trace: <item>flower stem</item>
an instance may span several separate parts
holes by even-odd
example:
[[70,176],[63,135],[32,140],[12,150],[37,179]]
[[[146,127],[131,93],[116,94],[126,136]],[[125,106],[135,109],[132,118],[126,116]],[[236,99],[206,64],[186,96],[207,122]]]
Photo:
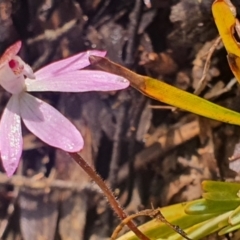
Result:
[[[104,193],[108,200],[110,205],[114,211],[119,217],[122,221],[123,220],[128,216],[120,206],[113,193],[105,183],[102,179],[90,165],[77,153],[69,153],[69,154],[82,169],[91,177]],[[149,238],[144,235],[135,225],[132,221],[128,221],[127,225],[135,234],[139,239],[144,240],[149,240]]]

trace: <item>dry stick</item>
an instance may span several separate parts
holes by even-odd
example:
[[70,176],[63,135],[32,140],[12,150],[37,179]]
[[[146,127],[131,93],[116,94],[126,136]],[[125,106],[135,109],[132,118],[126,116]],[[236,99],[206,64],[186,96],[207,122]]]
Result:
[[[138,129],[142,113],[145,103],[146,105],[147,98],[143,95],[142,94],[137,98],[138,100],[134,107],[131,111],[131,114],[130,127],[127,134],[128,140],[128,147],[127,151],[128,153],[127,155],[129,160],[128,163],[128,169],[130,174],[128,176],[127,187],[127,191],[128,193],[125,201],[123,205],[123,207],[125,207],[129,205],[132,199],[133,192],[135,181],[134,161],[135,155],[136,144],[137,134],[137,129]],[[132,91],[131,92],[132,94],[136,94]],[[136,93],[138,97],[138,95],[140,93]]]
[[238,155],[234,155],[228,158],[229,161],[234,161],[239,160],[240,156],[240,154],[236,154]]
[[52,42],[57,40],[69,31],[74,27],[76,26],[77,22],[77,20],[73,19],[75,20],[71,20],[64,24],[63,26],[56,29],[49,30],[45,30],[43,34],[40,34],[33,38],[29,38],[27,41],[27,44],[31,45],[37,42],[43,41],[47,41]]
[[15,210],[15,206],[17,201],[17,197],[19,193],[19,189],[20,188],[16,187],[13,192],[14,198],[12,199],[11,200],[7,208],[7,213],[5,217],[1,222],[0,227],[0,239],[2,239],[7,228],[9,224],[9,221]]
[[135,4],[132,11],[129,16],[128,38],[128,40],[126,48],[126,58],[124,62],[128,67],[130,67],[134,64],[135,56],[134,57],[138,44],[137,45],[138,31],[141,18],[142,8],[143,10],[143,4],[142,0],[135,0]]
[[[19,193],[20,188],[15,186],[14,191],[13,189],[13,194],[14,198],[12,198],[7,208],[7,213],[4,219],[2,219],[0,227],[0,239],[2,239],[4,235],[9,224],[9,221],[13,214],[15,210],[15,205],[16,207],[17,200]],[[20,164],[17,170],[17,175],[21,175],[20,174],[22,171],[22,161],[20,161]]]
[[[38,179],[23,177],[25,176],[15,175],[10,178],[5,174],[1,173],[0,174],[0,185],[11,185],[16,187],[25,188],[23,187],[34,189],[44,189],[48,190],[49,188],[53,189],[66,190],[70,190],[74,192],[81,192],[87,187],[80,187],[76,182],[60,180],[50,180],[47,178]],[[97,188],[96,190],[93,191],[97,191]]]
[[71,20],[64,24],[63,26],[56,29],[50,30],[45,30],[43,34],[40,34],[33,38],[28,39],[27,43],[29,44],[33,44],[40,41],[45,41],[49,44],[47,49],[43,52],[42,56],[35,61],[32,66],[32,68],[36,70],[47,63],[55,51],[56,49],[56,41],[60,40],[66,34],[74,27],[76,26],[76,24],[77,20],[75,19],[73,20]]
[[148,108],[155,109],[165,110],[169,110],[173,111],[177,108],[175,107],[170,106],[156,105],[149,105]]
[[[110,164],[109,171],[109,177],[108,177],[110,189],[113,189],[114,192],[117,187],[118,181],[117,176],[119,175],[117,174],[120,167],[121,151],[123,142],[124,126],[125,121],[127,113],[128,106],[128,102],[130,101],[129,93],[126,91],[122,91],[118,97],[119,102],[118,103],[119,105],[117,109],[118,110],[116,114],[116,125],[115,132],[113,138],[113,145]],[[110,230],[113,226],[113,212],[109,210],[107,215],[108,221],[108,227]]]
[[188,238],[186,233],[178,226],[172,224],[166,220],[159,209],[147,209],[145,210],[144,210],[135,214],[133,214],[124,219],[115,229],[111,237],[111,240],[115,240],[117,237],[119,233],[127,223],[137,217],[142,216],[148,216],[152,218],[154,218],[161,221],[167,225],[172,229],[179,234],[184,238],[188,240],[192,240],[189,238]]
[[111,236],[111,240],[115,240],[120,232],[123,228],[128,222],[128,221],[132,220],[137,217],[142,216],[151,216],[153,212],[153,210],[151,209],[148,209],[144,210],[135,214],[132,214],[124,219],[115,229]]
[[119,98],[120,105],[118,108],[116,119],[116,129],[113,138],[113,147],[109,172],[109,178],[108,178],[110,185],[110,186],[114,191],[117,186],[118,179],[117,178],[117,174],[120,167],[120,155],[122,147],[123,132],[125,120],[127,113],[127,106],[130,99],[129,93],[124,91],[123,90],[120,94],[118,100]]
[[206,84],[206,76],[208,71],[210,67],[210,60],[212,56],[212,55],[217,47],[221,40],[221,39],[220,35],[216,40],[212,46],[209,50],[204,67],[202,76],[198,83],[198,84],[195,91],[194,90],[194,94],[199,95],[202,91],[204,88]]
[[[100,188],[101,189],[108,200],[110,205],[114,211],[119,217],[119,218],[123,220],[128,216],[120,206],[114,195],[102,179],[88,163],[77,153],[69,153],[69,154],[74,160],[95,182]],[[146,236],[139,230],[138,229],[132,221],[128,221],[127,226],[134,232],[137,237],[143,240],[151,240]]]
[[225,93],[230,91],[232,89],[233,85],[235,85],[237,83],[237,79],[236,78],[232,78],[234,79],[231,79],[225,87],[216,91],[213,91],[213,88],[211,92],[210,90],[209,94],[207,94],[203,97],[208,100],[212,100],[217,97]]

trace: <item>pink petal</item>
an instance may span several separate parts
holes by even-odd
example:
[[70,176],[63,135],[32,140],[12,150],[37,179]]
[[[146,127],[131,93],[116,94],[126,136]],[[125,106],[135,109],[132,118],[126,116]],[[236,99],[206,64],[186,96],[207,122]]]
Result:
[[18,95],[13,95],[10,99],[4,111],[1,119],[0,130],[0,141],[1,157],[4,169],[5,169],[8,176],[12,176],[16,169],[18,165],[21,155],[22,151],[23,139],[22,141],[21,122],[19,112],[19,102]]
[[129,81],[122,77],[112,74],[101,71],[85,70],[80,70],[78,71],[68,72],[50,77],[50,79],[46,78],[43,79],[39,78],[35,80],[26,79],[25,82],[27,91],[49,91],[70,92],[75,92],[98,91],[109,91],[123,89],[129,86]]
[[58,61],[55,62],[46,66],[39,70],[35,73],[36,78],[46,78],[52,76],[55,74],[63,73],[76,70],[81,69],[89,65],[90,65],[89,58],[90,55],[105,56],[107,52],[103,51],[93,50],[88,50],[90,51],[83,52],[68,58]]
[[1,57],[0,60],[0,68],[7,62],[11,60],[19,51],[21,47],[22,43],[21,45],[21,41],[19,41],[15,43],[8,48]]
[[26,93],[21,95],[20,102],[20,114],[27,128],[39,138],[43,141],[50,145],[64,150],[68,152],[76,152],[80,151],[83,147],[83,141],[82,137],[80,133],[74,125],[59,112],[54,108],[48,104]]

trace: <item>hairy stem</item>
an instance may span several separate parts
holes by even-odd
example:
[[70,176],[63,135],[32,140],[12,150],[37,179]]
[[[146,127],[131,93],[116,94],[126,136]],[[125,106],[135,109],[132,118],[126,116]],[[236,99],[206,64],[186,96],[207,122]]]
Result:
[[[90,165],[77,153],[69,153],[69,154],[82,169],[91,177],[104,193],[108,200],[110,205],[114,211],[119,217],[122,221],[123,220],[128,216],[120,206],[113,193],[105,183],[102,179]],[[135,225],[132,221],[128,221],[127,225],[136,235],[139,239],[144,240],[151,240],[143,234]]]

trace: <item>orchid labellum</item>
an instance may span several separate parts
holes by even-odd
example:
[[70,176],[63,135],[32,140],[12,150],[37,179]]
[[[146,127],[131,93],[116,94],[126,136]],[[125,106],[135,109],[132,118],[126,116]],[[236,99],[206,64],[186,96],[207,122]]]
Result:
[[116,75],[100,71],[86,70],[78,70],[90,64],[88,59],[89,55],[105,56],[105,52],[93,50],[81,53],[63,60],[58,61],[46,66],[34,73],[29,65],[26,64],[17,54],[21,47],[21,42],[17,42],[8,48],[0,59],[0,85],[12,95],[2,115],[0,126],[0,152],[3,166],[9,177],[13,174],[17,167],[22,153],[22,148],[23,142],[21,130],[21,118],[28,129],[45,143],[68,152],[79,152],[83,147],[84,142],[80,133],[74,125],[59,112],[47,103],[31,95],[26,92],[43,91],[76,92],[97,91],[106,91],[117,90],[126,88],[130,83],[125,79]]

